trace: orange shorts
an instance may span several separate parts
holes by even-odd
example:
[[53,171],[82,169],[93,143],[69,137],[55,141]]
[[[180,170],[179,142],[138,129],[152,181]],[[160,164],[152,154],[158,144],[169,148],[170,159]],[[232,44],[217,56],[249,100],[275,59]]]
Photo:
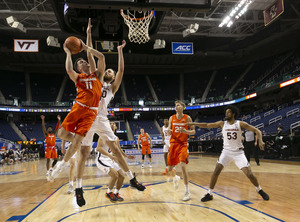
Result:
[[150,146],[142,146],[142,155],[151,154],[151,151]]
[[76,103],[75,103],[72,108],[71,110],[64,120],[61,126],[62,127],[67,131],[72,132],[76,134],[78,134],[84,137],[91,127],[95,118],[96,118],[97,112],[96,110],[89,109],[88,107],[84,107]]
[[48,159],[52,159],[50,158],[56,159],[57,157],[57,152],[55,148],[45,148],[45,158]]
[[184,163],[188,164],[188,155],[189,157],[188,150],[188,144],[184,143],[171,143],[170,146],[168,156],[168,166],[174,166],[181,162],[186,162]]

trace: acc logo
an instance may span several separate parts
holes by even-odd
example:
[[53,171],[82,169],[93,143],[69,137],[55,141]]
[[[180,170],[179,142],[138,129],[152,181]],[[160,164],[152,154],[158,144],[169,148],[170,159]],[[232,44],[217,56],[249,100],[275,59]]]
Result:
[[190,51],[191,50],[191,46],[189,45],[182,45],[178,46],[175,50],[176,51]]
[[172,42],[172,53],[175,54],[193,54],[193,43],[189,43],[177,42]]
[[39,40],[30,40],[22,39],[14,39],[14,52],[38,52],[39,50]]

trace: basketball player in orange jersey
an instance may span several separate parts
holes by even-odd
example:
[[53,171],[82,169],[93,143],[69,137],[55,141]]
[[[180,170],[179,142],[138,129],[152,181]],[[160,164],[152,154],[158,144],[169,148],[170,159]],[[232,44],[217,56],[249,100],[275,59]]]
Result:
[[193,122],[188,124],[191,126],[195,125],[202,128],[221,128],[223,136],[223,149],[221,154],[218,160],[214,171],[211,178],[209,187],[208,192],[200,201],[205,202],[213,200],[213,190],[217,182],[219,176],[224,167],[226,167],[230,162],[234,161],[237,167],[247,176],[258,192],[264,200],[269,200],[269,195],[263,191],[258,182],[257,178],[253,174],[249,163],[245,155],[244,151],[244,147],[242,143],[242,135],[243,129],[245,129],[253,132],[257,135],[260,149],[263,150],[265,145],[262,139],[262,135],[260,130],[254,127],[243,121],[236,120],[239,112],[235,106],[229,106],[225,107],[225,121],[220,121],[212,123],[199,123]]
[[176,165],[180,163],[182,170],[183,177],[185,186],[185,192],[184,196],[182,200],[186,201],[190,200],[190,195],[188,185],[188,173],[186,167],[188,163],[188,135],[194,135],[195,131],[194,126],[189,126],[185,124],[192,122],[191,117],[183,113],[186,106],[182,101],[177,100],[175,103],[175,108],[176,114],[169,118],[169,124],[168,128],[171,135],[170,141],[170,145],[168,157],[168,170],[170,174],[173,178],[173,183],[174,181],[175,188],[178,188],[178,182],[180,179],[180,177],[175,175],[173,169]]
[[[77,91],[77,96],[74,104],[70,112],[64,120],[58,132],[58,136],[62,139],[72,142],[63,159],[52,172],[52,180],[56,178],[66,164],[75,153],[76,151],[80,150],[80,153],[85,153],[85,151],[80,149],[81,145],[81,142],[90,128],[97,115],[98,106],[102,93],[102,86],[105,67],[105,59],[102,53],[86,45],[82,41],[82,50],[87,51],[87,58],[94,56],[98,58],[98,69],[95,62],[87,63],[84,59],[80,58],[76,60],[73,67],[70,50],[69,50],[64,43],[64,49],[67,55],[65,64],[66,70],[70,78],[75,84]],[[76,179],[76,187],[75,191],[77,203],[80,206],[86,205],[83,196],[82,184],[82,179]],[[77,164],[77,174],[83,174],[85,162],[85,160],[80,154]],[[88,37],[87,44],[89,44],[89,39]],[[71,134],[75,132],[75,136]]]
[[[57,152],[55,147],[56,141],[55,137],[58,129],[60,127],[60,123],[61,117],[58,115],[57,117],[58,121],[55,128],[54,133],[52,127],[48,127],[46,131],[45,122],[45,116],[43,115],[41,115],[42,123],[42,129],[45,136],[46,145],[45,150],[45,157],[47,160],[46,165],[47,171],[46,176],[48,181],[49,179],[49,171],[52,171],[53,169],[53,168],[57,162]],[[53,160],[52,164],[50,169],[50,159],[54,159],[54,162]]]
[[[81,158],[85,160],[88,158],[92,144],[94,135],[95,133],[98,134],[101,139],[109,148],[115,156],[121,169],[125,172],[130,182],[130,186],[137,189],[137,190],[142,191],[146,189],[143,185],[139,183],[134,175],[129,168],[127,163],[124,157],[120,151],[119,146],[118,139],[111,128],[108,118],[108,112],[107,108],[110,102],[119,88],[121,84],[124,72],[124,62],[123,49],[126,45],[126,41],[124,39],[121,45],[117,46],[118,54],[118,70],[116,73],[114,70],[110,69],[105,70],[103,83],[102,90],[102,96],[98,106],[98,111],[97,116],[87,134],[83,140],[81,144]],[[88,46],[92,47],[91,26],[91,20],[89,19],[87,31],[87,38]],[[83,173],[84,168],[84,164],[80,168],[77,173],[77,180],[81,184]],[[92,55],[91,57],[88,57],[90,64],[94,63],[94,59]]]
[[144,167],[144,162],[145,156],[147,153],[150,163],[149,167],[152,168],[152,162],[151,153],[152,143],[151,138],[148,133],[145,133],[143,128],[141,128],[140,131],[141,134],[138,137],[137,146],[139,151],[140,149],[140,142],[142,146],[142,170]]

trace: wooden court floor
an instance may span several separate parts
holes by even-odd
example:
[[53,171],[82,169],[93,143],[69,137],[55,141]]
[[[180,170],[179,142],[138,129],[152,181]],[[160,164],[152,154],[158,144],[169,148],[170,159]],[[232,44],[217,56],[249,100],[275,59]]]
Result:
[[[111,222],[134,221],[271,221],[300,221],[300,164],[293,164],[261,161],[261,167],[252,162],[252,170],[257,177],[261,186],[270,196],[270,201],[263,201],[243,173],[233,164],[227,167],[221,174],[214,193],[214,200],[203,204],[200,199],[206,192],[212,172],[215,166],[217,157],[198,155],[191,155],[189,167],[191,201],[182,201],[184,190],[183,180],[180,181],[179,189],[175,190],[172,182],[168,182],[167,177],[162,175],[164,168],[162,154],[154,154],[153,159],[153,169],[146,164],[145,169],[141,169],[140,155],[136,159],[129,162],[131,170],[137,173],[137,177],[147,188],[143,193],[129,187],[127,177],[120,193],[126,199],[122,202],[113,203],[104,197],[107,187],[108,178],[95,167],[93,160],[89,160],[86,168],[84,182],[84,194],[87,204],[83,207],[78,207],[74,195],[66,193],[68,186],[68,167],[53,183],[47,182],[45,175],[45,159],[0,167],[0,221],[27,221],[32,222],[39,221],[107,221]],[[177,167],[177,172],[181,177],[181,170]]]

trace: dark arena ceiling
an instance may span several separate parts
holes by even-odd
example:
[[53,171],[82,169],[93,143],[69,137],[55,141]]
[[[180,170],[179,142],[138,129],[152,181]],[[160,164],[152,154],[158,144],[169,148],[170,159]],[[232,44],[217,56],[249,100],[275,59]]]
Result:
[[[85,30],[88,18],[92,16],[93,30],[93,40],[112,40],[116,41],[127,40],[128,44],[124,50],[125,58],[126,72],[134,74],[187,73],[210,70],[247,63],[251,62],[298,48],[300,44],[300,1],[284,0],[284,13],[268,26],[264,26],[263,11],[275,2],[274,0],[253,0],[248,11],[229,28],[220,28],[219,25],[225,16],[239,1],[235,0],[215,0],[207,1],[209,4],[202,8],[190,10],[165,10],[156,12],[157,19],[151,26],[150,33],[151,40],[145,44],[130,43],[127,38],[128,30],[117,8],[107,6],[102,7],[87,6],[75,8],[77,1],[67,0],[1,0],[0,5],[0,29],[1,35],[0,44],[1,70],[12,70],[47,73],[56,72],[64,73],[65,54],[62,49],[62,44],[68,36],[74,35],[85,40]],[[13,38],[26,39],[40,39],[39,53],[13,53]],[[172,55],[171,48],[171,42],[194,42],[194,55],[190,56],[182,55]],[[10,27],[5,20],[8,16],[13,16],[27,28],[26,33]],[[200,26],[197,32],[184,38],[182,33],[189,25],[197,22]],[[48,36],[55,36],[61,44],[60,48],[50,47],[45,43]],[[162,39],[166,41],[166,48],[153,50],[154,39]],[[109,66],[117,64],[117,55],[106,54],[106,61]],[[65,2],[73,6],[71,13],[68,18],[64,17],[64,6]],[[94,3],[95,1],[89,0],[84,3]]]

